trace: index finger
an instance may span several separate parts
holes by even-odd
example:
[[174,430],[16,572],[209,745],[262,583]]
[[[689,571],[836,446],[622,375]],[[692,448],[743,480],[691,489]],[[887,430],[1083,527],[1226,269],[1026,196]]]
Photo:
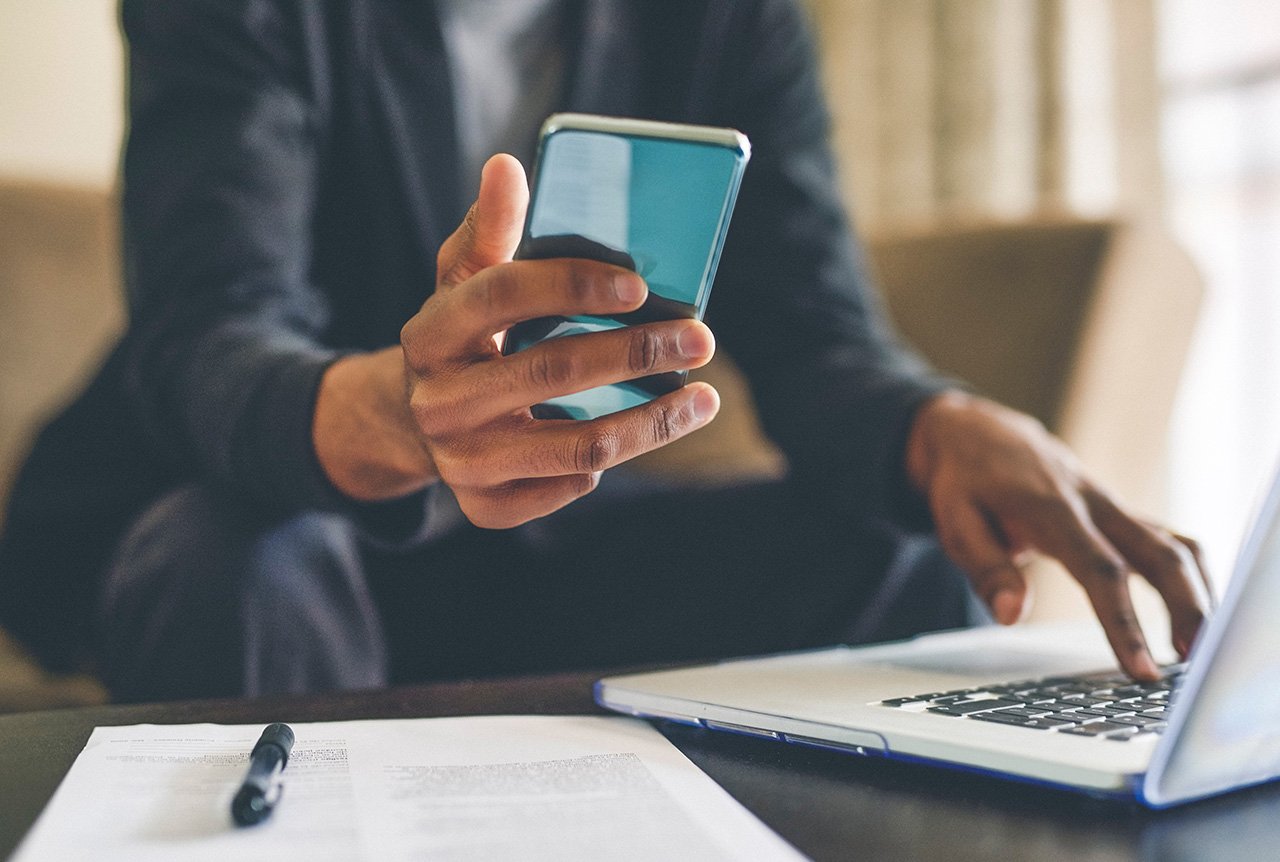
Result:
[[630,270],[582,258],[516,261],[486,269],[441,297],[441,311],[446,317],[432,333],[433,349],[446,356],[468,355],[479,346],[488,349],[493,335],[521,322],[544,317],[584,315],[614,315],[636,310],[649,293],[642,278]]
[[1064,501],[1062,509],[1055,508],[1050,516],[1042,516],[1039,548],[1058,559],[1084,588],[1111,647],[1124,671],[1136,680],[1153,681],[1161,674],[1152,656],[1134,610],[1128,584],[1130,568],[1124,558],[1098,530],[1082,511],[1068,505]]
[[1169,612],[1174,646],[1180,657],[1185,658],[1205,618],[1208,608],[1202,587],[1207,579],[1191,549],[1167,531],[1142,522],[1130,516],[1103,492],[1092,489],[1086,492],[1086,498],[1098,526],[1125,555],[1138,566],[1140,574],[1158,590]]

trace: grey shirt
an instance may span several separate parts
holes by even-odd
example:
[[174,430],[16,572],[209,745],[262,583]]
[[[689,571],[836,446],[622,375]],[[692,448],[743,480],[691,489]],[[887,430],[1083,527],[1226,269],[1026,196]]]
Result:
[[437,0],[451,73],[462,171],[461,187],[467,199],[473,199],[479,185],[480,170],[487,159],[498,151],[513,154],[531,171],[538,129],[551,109],[563,85],[565,72],[565,3],[561,0]]

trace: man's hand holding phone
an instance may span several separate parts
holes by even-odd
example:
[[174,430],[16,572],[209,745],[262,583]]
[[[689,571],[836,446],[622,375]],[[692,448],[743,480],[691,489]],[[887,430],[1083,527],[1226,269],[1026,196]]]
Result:
[[[648,293],[642,278],[627,270],[595,261],[565,259],[513,261],[528,202],[528,187],[522,167],[514,157],[499,155],[485,166],[479,198],[460,228],[445,242],[438,257],[438,289],[401,331],[401,348],[350,359],[366,364],[366,374],[339,361],[326,376],[317,408],[316,445],[323,466],[340,489],[362,500],[395,496],[438,478],[450,486],[468,518],[481,527],[507,528],[552,512],[595,488],[603,470],[678,438],[710,421],[719,409],[719,395],[706,383],[694,383],[637,407],[589,421],[533,419],[529,407],[548,398],[643,375],[696,368],[708,362],[715,348],[710,329],[695,319],[664,321],[544,342],[519,353],[503,357],[494,338],[515,323],[542,315],[619,314],[639,308]],[[368,439],[379,424],[361,420],[362,446],[341,431],[344,417],[358,414],[344,408],[343,393],[355,386],[399,386],[401,400],[407,388],[408,410],[401,410],[399,441]],[[386,470],[351,462],[352,449],[371,460],[399,451],[402,476],[392,482]],[[415,466],[411,446],[418,446],[421,457]]]

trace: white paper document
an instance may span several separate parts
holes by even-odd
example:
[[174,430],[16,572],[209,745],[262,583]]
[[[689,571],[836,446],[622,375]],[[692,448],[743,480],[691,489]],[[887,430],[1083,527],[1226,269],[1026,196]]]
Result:
[[284,793],[271,818],[258,826],[235,828],[228,809],[263,725],[148,725],[97,728],[15,857],[14,862],[45,860],[216,860],[220,862],[323,860],[798,859],[799,855],[690,762],[658,732],[642,721],[618,717],[491,716],[292,724],[297,739],[284,773]]

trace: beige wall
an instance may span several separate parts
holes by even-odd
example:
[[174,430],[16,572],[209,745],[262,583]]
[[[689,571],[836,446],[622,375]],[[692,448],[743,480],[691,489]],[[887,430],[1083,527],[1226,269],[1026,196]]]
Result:
[[45,180],[107,189],[114,181],[123,119],[122,47],[117,25],[115,0],[0,0],[0,105],[0,177]]

